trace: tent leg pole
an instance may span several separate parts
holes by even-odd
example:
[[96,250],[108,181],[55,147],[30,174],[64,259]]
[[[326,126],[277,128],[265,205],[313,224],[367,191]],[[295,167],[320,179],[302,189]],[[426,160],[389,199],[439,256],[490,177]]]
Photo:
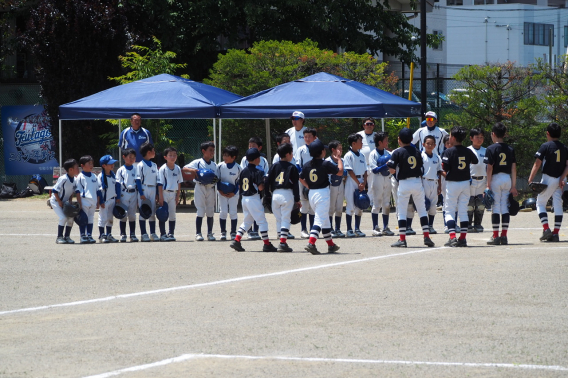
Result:
[[[213,123],[213,141],[216,145],[216,150],[219,151],[220,147],[217,143],[216,128],[216,119],[214,118],[212,119]],[[220,212],[219,194],[215,186],[215,212]],[[221,160],[217,160],[218,163]],[[215,161],[215,157],[214,155],[214,159]]]
[[272,160],[271,147],[270,128],[270,119],[265,119],[266,136],[266,140],[265,144],[267,147],[267,153],[268,161],[271,162]]
[[62,121],[63,120],[59,119],[59,166],[60,168],[63,166],[62,157]]
[[385,122],[383,117],[381,120],[382,128],[383,133],[385,130]]
[[219,119],[219,130],[218,153],[219,159],[218,157],[218,162],[219,164],[222,160],[222,119]]
[[[122,166],[121,155],[122,157],[121,149],[119,145],[119,151],[118,156],[119,154],[118,159],[119,167]],[[119,119],[118,132],[119,141],[120,141],[121,127],[121,119]]]

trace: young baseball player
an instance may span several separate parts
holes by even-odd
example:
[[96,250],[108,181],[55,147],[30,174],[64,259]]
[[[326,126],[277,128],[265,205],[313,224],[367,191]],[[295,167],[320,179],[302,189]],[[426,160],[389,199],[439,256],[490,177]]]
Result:
[[441,186],[442,160],[435,151],[436,143],[434,136],[429,135],[424,138],[424,150],[421,155],[422,157],[424,166],[422,180],[422,184],[424,188],[425,198],[429,201],[430,206],[427,210],[428,214],[429,234],[435,234],[438,232],[433,228],[433,224],[436,213],[436,203],[441,190]]
[[[563,206],[562,193],[565,183],[565,179],[568,172],[568,151],[565,145],[559,141],[561,134],[561,127],[556,123],[550,123],[547,127],[546,134],[547,142],[541,145],[535,156],[536,159],[531,171],[529,178],[529,183],[533,181],[539,169],[542,167],[542,176],[541,183],[546,184],[548,188],[537,195],[537,205],[538,215],[541,221],[543,228],[543,233],[539,240],[546,242],[559,242],[559,232],[563,218]],[[546,208],[547,201],[552,196],[554,212],[554,229],[552,232],[549,226]]]
[[98,240],[102,243],[114,243],[119,241],[111,235],[114,217],[113,214],[113,210],[116,203],[121,201],[117,199],[117,193],[121,191],[120,184],[116,181],[116,177],[114,171],[114,164],[117,160],[113,159],[111,155],[106,155],[100,158],[100,164],[102,168],[102,172],[98,177],[98,192],[100,196],[99,201],[100,204],[98,224],[100,236]]
[[[347,230],[346,237],[364,237],[366,236],[360,229],[361,216],[364,209],[360,209],[355,206],[354,195],[355,190],[364,191],[367,183],[367,167],[364,155],[359,151],[362,147],[362,135],[353,133],[348,136],[348,143],[350,148],[343,158],[345,164],[344,169],[347,170],[347,176],[345,186],[346,210],[346,216]],[[355,231],[352,227],[352,218],[355,214]]]
[[474,128],[469,133],[471,142],[472,144],[468,147],[478,158],[478,164],[470,164],[471,176],[470,197],[468,207],[469,228],[467,232],[483,232],[484,228],[481,225],[485,209],[485,206],[483,202],[483,195],[486,185],[486,166],[483,161],[486,153],[486,148],[482,146],[484,139],[484,135],[482,129]]
[[173,147],[167,147],[163,153],[166,163],[160,167],[157,180],[158,190],[158,201],[160,208],[166,202],[168,206],[168,221],[169,231],[166,235],[165,221],[159,221],[160,235],[160,241],[176,241],[174,235],[176,223],[176,207],[179,202],[181,191],[181,184],[183,181],[182,172],[179,166],[175,163],[177,159],[177,150]]
[[[247,238],[250,240],[260,240],[261,238],[258,232],[259,228],[258,223],[254,222],[250,230],[247,231]],[[261,137],[251,137],[249,140],[248,148],[256,148],[260,151],[262,150],[263,144]],[[261,157],[259,167],[267,176],[269,169],[269,165],[267,160],[261,152]],[[241,161],[241,168],[243,169],[247,167],[248,163],[244,155]]]
[[[492,220],[493,234],[487,244],[492,245],[507,245],[508,241],[507,234],[510,218],[508,207],[508,198],[510,193],[517,196],[516,183],[516,157],[513,148],[507,144],[503,142],[507,129],[502,123],[498,122],[493,127],[491,137],[494,143],[486,149],[484,162],[487,166],[487,188],[493,192],[494,202],[491,208],[492,212]],[[500,222],[502,231],[499,237],[499,226]]]
[[[444,227],[444,233],[449,234],[449,231],[446,224],[445,215],[445,209],[444,202],[446,190],[446,172],[442,172],[441,177],[441,193],[439,197],[439,201],[441,208],[443,217]],[[452,144],[448,135],[443,136],[444,151],[452,147]],[[456,232],[460,232],[457,229]],[[456,229],[458,226],[456,224]],[[457,213],[456,216],[457,219]],[[441,159],[441,154],[440,157]]]
[[69,201],[76,191],[76,176],[78,175],[79,171],[78,165],[75,159],[67,159],[63,165],[66,172],[66,174],[60,176],[53,188],[50,200],[50,205],[55,212],[59,219],[56,243],[59,244],[74,244],[74,241],[69,237],[73,226],[74,221],[74,217],[67,217],[64,213],[63,209],[65,201]]
[[[387,165],[391,155],[387,149],[389,141],[388,136],[386,132],[375,133],[374,143],[375,147],[369,156],[369,169],[371,173],[371,179],[373,182],[371,193],[373,200],[372,212],[371,213],[373,225],[373,236],[391,236],[395,234],[388,228],[390,210],[391,188],[391,175]],[[378,220],[379,210],[383,211],[382,212],[383,230],[380,229]]]
[[[329,174],[330,186],[330,202],[329,213],[330,223],[332,228],[331,235],[334,238],[344,238],[345,234],[341,230],[341,223],[345,193],[345,178],[346,172],[344,169],[342,175],[337,175]],[[340,142],[336,140],[334,140],[328,143],[328,147],[332,155],[325,160],[333,163],[338,166],[338,162],[334,156],[342,156],[342,146]],[[335,222],[335,230],[333,228],[334,220]]]
[[295,203],[300,203],[299,188],[297,184],[299,176],[296,166],[291,163],[293,156],[293,146],[289,143],[281,143],[277,151],[281,159],[272,165],[267,178],[267,190],[272,192],[272,211],[276,219],[276,226],[280,241],[278,252],[292,252],[292,248],[288,247],[287,240],[291,222],[291,213]]
[[145,142],[140,148],[140,153],[143,158],[137,165],[137,171],[136,182],[138,193],[138,206],[140,207],[145,199],[150,200],[152,212],[150,219],[149,217],[150,236],[147,234],[146,221],[140,214],[139,218],[139,223],[141,231],[141,242],[160,241],[160,237],[156,233],[156,218],[155,218],[158,170],[156,163],[152,162],[150,159],[154,158],[156,154],[153,144],[149,142]]
[[240,226],[234,241],[229,246],[239,252],[245,251],[241,244],[241,239],[244,234],[250,227],[255,220],[258,224],[263,242],[263,252],[276,252],[277,248],[270,243],[268,235],[268,224],[265,217],[264,208],[259,194],[264,188],[265,173],[257,168],[260,163],[261,154],[259,150],[255,148],[247,149],[246,157],[249,164],[242,171],[240,175],[238,184],[242,198],[242,204],[244,220]]
[[132,148],[121,149],[124,162],[124,165],[118,169],[116,175],[117,181],[120,185],[121,191],[117,193],[117,197],[127,208],[127,216],[120,220],[120,229],[121,235],[120,242],[127,242],[126,231],[126,222],[128,219],[130,232],[130,242],[139,242],[135,235],[136,221],[135,223],[137,203],[136,184],[135,180],[137,172],[134,164],[136,160],[136,152]]
[[424,239],[424,244],[430,247],[434,247],[434,242],[430,239],[427,213],[425,207],[424,191],[421,180],[423,165],[422,157],[419,151],[410,144],[412,141],[412,132],[409,128],[404,128],[399,132],[398,141],[400,148],[393,151],[390,159],[387,164],[391,173],[396,175],[398,179],[397,201],[396,205],[398,212],[399,240],[390,246],[393,247],[407,247],[406,236],[407,211],[410,195],[414,198],[415,205],[420,218]]
[[[450,133],[450,137],[453,147],[444,152],[442,158],[442,167],[446,174],[446,196],[445,200],[446,218],[446,223],[449,230],[450,239],[444,246],[457,247],[467,247],[467,243],[466,239],[468,226],[467,206],[469,202],[470,194],[470,165],[479,163],[477,156],[469,149],[462,145],[466,135],[466,129],[460,126],[454,126]],[[460,218],[460,236],[457,240],[455,231],[456,220],[455,215],[457,211]]]
[[231,145],[224,148],[222,154],[223,162],[217,165],[217,176],[219,179],[219,183],[228,183],[235,186],[235,191],[226,193],[220,189],[218,190],[219,196],[220,211],[219,218],[221,233],[220,240],[227,240],[227,232],[226,228],[227,216],[229,214],[231,223],[230,239],[232,240],[236,237],[237,217],[237,209],[239,198],[238,180],[242,169],[235,161],[237,157],[238,153],[237,147]]
[[[194,196],[194,202],[197,209],[196,224],[196,241],[203,241],[202,231],[201,233],[203,217],[207,215],[207,239],[214,242],[216,239],[213,233],[213,219],[215,203],[215,183],[207,184],[203,184],[196,180]],[[192,162],[184,166],[182,171],[197,175],[199,169],[207,169],[216,172],[218,167],[214,161],[215,149],[215,144],[210,141],[208,142],[203,142],[200,147],[202,154],[202,158],[193,160]]]
[[333,253],[339,250],[339,247],[333,242],[331,234],[331,226],[328,215],[330,204],[329,175],[343,176],[343,162],[339,150],[335,149],[335,153],[334,160],[337,161],[337,165],[324,159],[326,154],[325,147],[320,140],[315,140],[309,146],[309,152],[313,159],[304,165],[300,174],[300,182],[305,186],[309,188],[309,199],[311,207],[315,210],[315,219],[314,224],[311,229],[309,241],[304,249],[314,255],[320,254],[315,245],[320,232],[321,232],[328,245],[328,253]]
[[83,211],[87,214],[88,222],[86,226],[80,226],[81,237],[80,242],[82,244],[87,244],[96,243],[95,239],[92,237],[92,233],[94,222],[94,216],[98,202],[98,196],[97,192],[98,188],[98,183],[96,175],[92,171],[94,165],[92,156],[86,155],[81,157],[79,162],[83,171],[77,176],[77,184],[76,193],[78,193],[80,197],[79,203],[80,203]]
[[[305,128],[303,132],[305,144],[296,149],[294,156],[298,170],[300,173],[306,163],[313,159],[309,153],[309,145],[317,139],[317,131],[312,128]],[[300,191],[301,208],[300,210],[302,214],[301,221],[301,237],[307,240],[310,236],[307,229],[307,218],[309,213],[310,228],[313,226],[315,217],[314,211],[310,206],[308,197],[304,190],[304,186],[300,183],[298,183]]]
[[[285,143],[290,143],[290,137],[287,133],[284,133],[277,135],[276,140],[277,147]],[[280,157],[277,152],[273,158],[272,164],[274,164],[279,161],[280,161]],[[296,165],[296,163],[293,156],[292,155],[292,159],[290,162],[295,165]]]

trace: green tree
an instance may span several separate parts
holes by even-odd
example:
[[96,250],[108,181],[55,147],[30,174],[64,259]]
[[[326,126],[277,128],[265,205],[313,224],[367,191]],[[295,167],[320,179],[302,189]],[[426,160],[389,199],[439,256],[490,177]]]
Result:
[[537,73],[543,84],[542,91],[536,94],[544,100],[546,106],[542,118],[547,121],[553,121],[561,125],[564,132],[568,130],[568,64],[568,55],[564,55],[560,57],[560,65],[555,65],[551,66],[539,58],[533,68]]
[[[320,72],[326,72],[343,77],[356,80],[392,92],[398,79],[395,75],[386,72],[387,64],[379,62],[368,53],[360,54],[349,52],[338,54],[332,51],[319,48],[317,43],[308,39],[300,43],[295,43],[288,41],[264,41],[255,43],[248,51],[232,49],[225,54],[221,54],[211,70],[210,79],[206,79],[205,83],[245,96],[255,93],[268,88]],[[223,132],[224,140],[229,140],[241,149],[245,149],[251,135],[265,135],[265,121],[251,120],[228,120],[223,122]],[[336,139],[343,141],[347,139],[347,135],[361,130],[360,120],[332,120],[328,119],[310,120],[306,122],[316,128],[324,140]],[[271,120],[271,128],[273,135],[282,132],[292,126],[288,120]]]
[[[482,128],[488,137],[495,122],[503,122],[508,128],[507,142],[513,145],[517,152],[519,176],[528,176],[534,160],[533,155],[542,141],[542,126],[539,121],[543,108],[543,101],[533,95],[536,88],[540,85],[540,81],[531,68],[519,67],[513,63],[509,62],[502,64],[494,64],[483,66],[467,66],[460,69],[454,78],[465,84],[467,91],[452,93],[452,100],[462,109],[447,116],[448,121],[455,125],[460,125],[470,128]],[[487,139],[487,144],[491,144],[491,140]]]
[[[109,77],[109,80],[116,82],[121,85],[161,74],[175,74],[178,70],[186,68],[187,64],[179,64],[171,62],[178,55],[170,51],[163,51],[161,41],[154,37],[153,39],[154,47],[150,48],[143,46],[135,45],[131,47],[131,51],[127,52],[125,56],[119,56],[118,59],[121,63],[122,67],[127,71],[124,75],[116,77]],[[156,146],[163,144],[171,145],[176,143],[167,137],[167,134],[172,128],[170,120],[143,120],[143,127],[147,128],[151,133]],[[101,138],[108,141],[107,148],[111,148],[117,145],[118,139],[115,131],[101,135]],[[123,129],[130,127],[130,119],[123,119],[120,123]],[[119,124],[119,120],[106,120],[115,126]],[[188,75],[182,73],[182,77],[189,79]]]

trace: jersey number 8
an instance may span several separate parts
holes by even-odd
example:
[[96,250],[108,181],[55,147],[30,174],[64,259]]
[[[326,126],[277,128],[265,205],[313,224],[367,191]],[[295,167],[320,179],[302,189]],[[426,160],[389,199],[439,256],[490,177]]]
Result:
[[243,190],[244,192],[248,191],[249,187],[249,179],[247,178],[243,178],[242,184]]

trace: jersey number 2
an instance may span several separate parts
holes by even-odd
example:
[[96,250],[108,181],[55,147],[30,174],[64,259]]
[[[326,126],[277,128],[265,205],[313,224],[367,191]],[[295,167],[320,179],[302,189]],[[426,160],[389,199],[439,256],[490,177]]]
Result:
[[501,160],[500,160],[499,164],[500,166],[504,166],[507,165],[506,158],[506,154],[504,153],[500,153],[499,156]]

